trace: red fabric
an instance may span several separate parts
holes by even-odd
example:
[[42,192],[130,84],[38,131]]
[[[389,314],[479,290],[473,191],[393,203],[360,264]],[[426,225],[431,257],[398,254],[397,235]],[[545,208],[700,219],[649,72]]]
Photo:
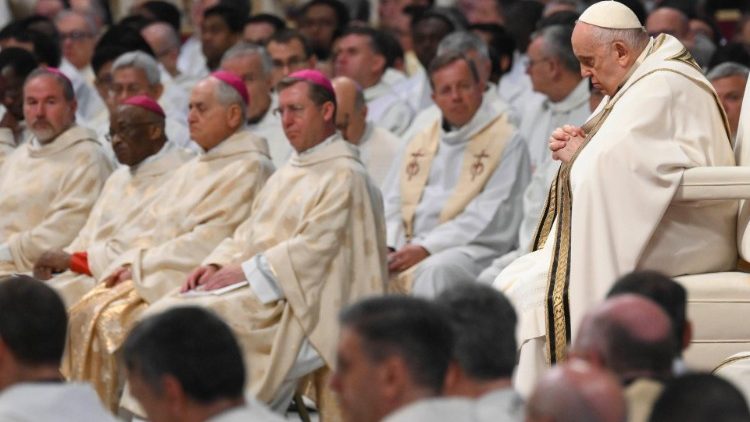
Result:
[[70,270],[77,273],[84,274],[91,276],[92,275],[89,268],[88,261],[87,252],[77,252],[73,253],[71,257]]

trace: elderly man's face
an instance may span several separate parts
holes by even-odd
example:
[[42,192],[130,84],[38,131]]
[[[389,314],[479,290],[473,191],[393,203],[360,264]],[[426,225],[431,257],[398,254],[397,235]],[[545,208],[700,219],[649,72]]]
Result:
[[326,125],[334,119],[333,103],[328,102],[318,106],[310,99],[309,92],[310,88],[306,82],[298,82],[280,91],[278,112],[280,116],[284,132],[294,149],[298,152],[302,152],[318,144],[326,138]]
[[584,23],[578,23],[573,30],[572,43],[573,50],[581,65],[581,75],[585,78],[590,78],[594,88],[599,89],[607,95],[614,95],[625,77],[629,68],[624,66],[622,58],[613,44],[601,44],[594,36],[592,26]]
[[65,99],[63,88],[60,82],[52,76],[45,75],[36,77],[27,81],[24,87],[24,116],[30,130],[41,143],[45,144],[50,142],[74,123],[77,104],[75,100],[69,101]]
[[313,58],[306,56],[304,47],[300,41],[296,39],[292,39],[287,43],[282,43],[270,41],[267,46],[268,52],[272,59],[273,66],[272,77],[272,85],[274,86],[286,76],[296,71],[315,67],[315,63]]
[[207,78],[197,83],[191,93],[188,117],[189,129],[191,138],[206,150],[210,150],[232,134],[238,127],[233,127],[229,110],[230,107],[220,104],[217,99],[215,93],[217,86],[221,82],[212,78]]
[[736,135],[740,116],[740,110],[742,105],[747,79],[737,75],[713,80],[711,82],[718,95],[727,114],[732,135]]
[[114,104],[118,105],[128,98],[137,95],[145,95],[157,101],[161,93],[161,85],[154,86],[150,85],[145,72],[142,69],[133,67],[126,67],[115,70],[112,75],[113,80],[110,91],[110,96]]
[[60,34],[60,39],[63,56],[72,64],[77,68],[83,68],[89,64],[92,58],[96,40],[96,34],[92,33],[91,29],[83,17],[76,15],[69,15],[57,22],[57,28]]
[[431,79],[434,85],[432,99],[440,109],[446,121],[451,125],[461,127],[471,120],[482,103],[482,90],[479,82],[475,80],[466,61],[458,60],[432,73]]
[[336,369],[331,380],[331,388],[336,392],[343,416],[345,421],[373,422],[379,420],[382,415],[379,390],[382,381],[378,375],[377,364],[369,359],[363,346],[361,338],[355,331],[349,328],[342,329],[338,347]]
[[533,90],[545,95],[549,92],[551,85],[554,81],[552,79],[552,70],[550,65],[551,57],[548,57],[544,50],[544,41],[542,37],[536,37],[530,44],[527,51],[527,55],[529,60],[526,68],[526,72],[531,79]]
[[137,165],[156,151],[154,146],[157,142],[156,133],[157,118],[151,113],[136,106],[122,106],[110,120],[109,138],[118,161],[122,164],[129,166]]
[[248,109],[248,120],[252,121],[262,118],[268,109],[271,102],[271,88],[269,75],[264,74],[261,60],[259,55],[255,54],[251,55],[239,56],[224,61],[221,69],[234,73],[242,78],[248,91],[250,102]]

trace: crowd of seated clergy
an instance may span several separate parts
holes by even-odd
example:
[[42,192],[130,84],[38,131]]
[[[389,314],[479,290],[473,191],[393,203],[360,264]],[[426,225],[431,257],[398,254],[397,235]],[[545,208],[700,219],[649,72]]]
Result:
[[711,375],[691,367],[683,352],[691,346],[694,325],[687,310],[688,294],[679,276],[736,271],[739,259],[736,224],[742,209],[738,200],[673,201],[686,170],[742,164],[743,102],[750,66],[748,18],[718,25],[715,5],[676,1],[481,0],[194,0],[190,2],[160,0],[0,0],[0,421],[277,421],[290,415],[327,421],[589,421],[593,422],[750,421],[750,351],[730,357]]

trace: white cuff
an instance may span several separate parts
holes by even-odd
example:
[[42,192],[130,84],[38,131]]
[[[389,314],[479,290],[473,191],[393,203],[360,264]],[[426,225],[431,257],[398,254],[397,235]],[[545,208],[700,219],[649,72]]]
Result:
[[285,296],[269,266],[266,257],[261,254],[257,254],[252,258],[242,263],[241,266],[246,278],[250,285],[253,291],[263,304],[271,303],[283,299]]
[[8,244],[3,244],[1,245],[0,246],[0,261],[7,262],[13,262],[13,258],[10,249],[7,245]]

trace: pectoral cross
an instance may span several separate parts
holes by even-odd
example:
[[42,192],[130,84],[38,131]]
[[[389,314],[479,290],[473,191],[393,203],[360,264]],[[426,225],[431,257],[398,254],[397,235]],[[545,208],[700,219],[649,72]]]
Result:
[[473,182],[475,178],[480,175],[484,172],[485,167],[482,161],[484,158],[488,158],[489,156],[483,148],[479,154],[475,154],[476,161],[471,165],[471,173],[472,177],[471,179]]
[[409,163],[406,168],[406,172],[408,176],[408,181],[409,181],[420,172],[420,167],[418,162],[418,158],[424,156],[424,154],[421,149],[417,151],[412,153],[411,154],[412,159]]

